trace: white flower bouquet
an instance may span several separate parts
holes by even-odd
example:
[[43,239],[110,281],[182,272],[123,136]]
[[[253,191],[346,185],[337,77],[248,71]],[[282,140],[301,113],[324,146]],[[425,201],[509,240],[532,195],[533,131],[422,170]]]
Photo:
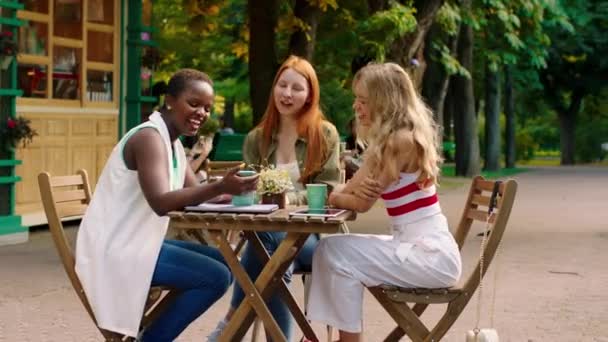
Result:
[[273,167],[268,167],[270,168],[265,168],[260,171],[259,176],[257,188],[257,193],[262,196],[267,195],[272,195],[283,194],[291,190],[294,188],[290,178],[289,173],[285,170],[278,170]]

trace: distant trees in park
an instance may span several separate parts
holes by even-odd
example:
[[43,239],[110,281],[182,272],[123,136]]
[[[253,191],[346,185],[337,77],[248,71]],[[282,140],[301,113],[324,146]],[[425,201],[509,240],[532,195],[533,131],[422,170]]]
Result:
[[501,166],[514,167],[516,160],[529,158],[538,150],[561,150],[561,164],[591,161],[602,157],[601,143],[608,142],[607,56],[608,3],[600,0],[581,1],[571,0],[356,0],[352,1],[320,0],[155,0],[154,9],[163,57],[160,68],[167,74],[181,67],[194,67],[207,71],[216,81],[217,92],[225,99],[220,110],[237,130],[245,131],[258,122],[266,106],[273,76],[280,62],[290,54],[298,54],[312,60],[319,73],[324,112],[343,133],[352,114],[350,84],[353,72],[369,61],[394,61],[407,68],[442,126],[444,140],[455,142],[456,174],[467,176],[478,173],[480,168],[497,171]]

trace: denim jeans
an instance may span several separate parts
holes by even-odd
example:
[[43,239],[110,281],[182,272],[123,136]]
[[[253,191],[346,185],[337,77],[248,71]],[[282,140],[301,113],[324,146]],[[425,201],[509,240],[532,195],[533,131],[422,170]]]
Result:
[[[288,285],[291,281],[292,275],[294,271],[307,272],[311,271],[313,253],[319,241],[318,235],[312,234],[306,241],[304,245],[284,275],[283,278]],[[287,306],[280,297],[277,295],[271,297],[268,303],[269,309],[285,336],[290,340],[291,336],[291,323],[292,317]],[[248,243],[241,260],[241,263],[251,279],[256,280],[263,267],[253,249]],[[274,253],[280,243],[286,236],[286,232],[259,232],[258,235],[262,243],[270,255]],[[235,282],[233,295],[231,303],[232,308],[237,308],[240,304],[244,297],[244,293],[241,287]]]
[[161,248],[152,280],[152,286],[169,286],[179,290],[180,294],[160,316],[145,330],[142,341],[164,342],[172,341],[193,321],[202,314],[214,303],[224,295],[232,281],[232,276],[222,256],[216,248],[183,241],[165,240]]

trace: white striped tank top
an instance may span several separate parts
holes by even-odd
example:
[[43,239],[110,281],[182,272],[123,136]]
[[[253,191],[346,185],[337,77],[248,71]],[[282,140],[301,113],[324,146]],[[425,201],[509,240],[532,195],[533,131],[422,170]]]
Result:
[[399,225],[408,224],[436,214],[441,213],[441,211],[435,186],[433,185],[425,189],[421,189],[416,182],[419,176],[419,172],[411,173],[406,173],[402,172],[398,182],[392,185],[383,192],[381,196],[384,201],[387,211],[393,225]]

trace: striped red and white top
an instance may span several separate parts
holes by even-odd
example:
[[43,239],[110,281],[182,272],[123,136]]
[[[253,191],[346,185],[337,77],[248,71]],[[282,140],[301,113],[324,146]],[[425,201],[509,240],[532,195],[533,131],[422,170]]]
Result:
[[398,225],[408,224],[436,214],[441,213],[441,211],[435,186],[434,185],[424,189],[421,189],[416,182],[420,172],[412,173],[403,173],[402,171],[398,182],[386,189],[381,196],[384,201],[389,215],[393,224]]

